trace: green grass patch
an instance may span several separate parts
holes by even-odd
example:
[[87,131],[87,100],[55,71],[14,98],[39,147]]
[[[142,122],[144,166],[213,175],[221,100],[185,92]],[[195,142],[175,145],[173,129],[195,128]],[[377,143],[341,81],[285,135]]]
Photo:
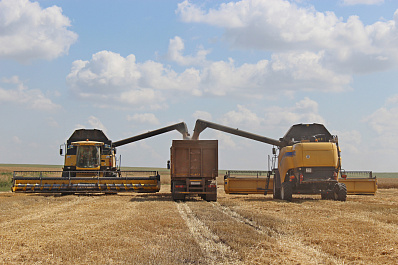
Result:
[[44,168],[61,168],[64,166],[58,165],[50,165],[32,164],[0,164],[0,167],[6,167],[17,168],[21,167],[21,168],[25,167]]
[[10,172],[6,172],[4,173],[0,173],[0,191],[10,191],[12,184],[12,178],[13,174]]
[[398,173],[390,172],[383,172],[381,173],[373,172],[373,176],[376,176],[378,178],[398,178]]

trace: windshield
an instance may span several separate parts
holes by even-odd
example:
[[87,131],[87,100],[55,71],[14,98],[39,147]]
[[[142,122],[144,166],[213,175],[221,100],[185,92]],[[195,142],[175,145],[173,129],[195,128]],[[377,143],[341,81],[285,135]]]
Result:
[[95,168],[99,167],[100,163],[100,147],[98,146],[88,146],[82,145],[84,146],[78,146],[77,151],[77,159],[76,166],[82,168]]

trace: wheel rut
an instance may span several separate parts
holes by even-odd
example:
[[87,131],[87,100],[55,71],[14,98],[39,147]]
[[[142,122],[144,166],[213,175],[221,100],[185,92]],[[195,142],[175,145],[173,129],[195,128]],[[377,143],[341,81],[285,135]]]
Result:
[[176,201],[176,206],[181,216],[185,221],[192,235],[202,250],[205,257],[206,263],[211,264],[242,264],[237,253],[232,250],[231,247],[224,243],[216,234],[211,231],[208,226],[197,217],[188,205],[187,203],[181,202],[177,203]]
[[235,220],[246,225],[251,227],[253,229],[258,233],[262,235],[267,235],[271,237],[276,239],[278,247],[284,249],[288,249],[292,252],[291,256],[295,257],[295,259],[311,264],[344,264],[344,262],[339,259],[324,252],[320,249],[316,247],[310,246],[305,244],[297,237],[293,235],[284,234],[277,230],[269,227],[265,227],[243,216],[229,207],[222,205],[217,202],[211,202],[210,204],[216,209],[221,212]]

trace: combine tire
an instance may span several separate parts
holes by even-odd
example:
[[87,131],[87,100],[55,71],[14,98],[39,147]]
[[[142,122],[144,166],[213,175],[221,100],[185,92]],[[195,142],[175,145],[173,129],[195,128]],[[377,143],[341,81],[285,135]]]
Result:
[[346,185],[343,183],[336,183],[334,187],[333,194],[333,199],[337,201],[346,201],[347,196],[347,192]]
[[281,199],[284,200],[288,201],[292,201],[292,196],[293,190],[292,183],[290,182],[283,182],[281,186],[281,191],[280,189],[281,195]]
[[275,173],[274,177],[273,186],[273,199],[281,199],[281,189],[276,187],[276,184],[279,183],[280,179],[279,181],[279,173]]

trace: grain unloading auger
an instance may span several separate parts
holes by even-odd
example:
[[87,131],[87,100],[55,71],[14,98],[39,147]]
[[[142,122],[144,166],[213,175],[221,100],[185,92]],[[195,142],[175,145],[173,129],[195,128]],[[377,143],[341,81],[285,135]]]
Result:
[[[292,194],[321,194],[324,199],[328,198],[336,200],[345,201],[347,194],[346,184],[338,182],[338,176],[341,169],[341,160],[337,137],[330,134],[328,130],[321,124],[297,124],[292,126],[282,139],[277,140],[221,125],[202,120],[197,120],[192,138],[192,140],[198,140],[201,132],[207,128],[211,128],[217,130],[269,144],[278,147],[279,153],[277,157],[277,166],[267,173],[268,179],[264,190],[266,194],[270,184],[273,186],[273,198],[292,201]],[[273,148],[275,156],[277,149]],[[241,180],[242,187],[245,180]],[[246,181],[252,181],[248,178]],[[273,175],[273,179],[269,178]]]
[[[160,177],[157,171],[121,171],[116,165],[116,147],[138,141],[174,130],[180,131],[184,139],[188,139],[189,136],[186,124],[183,122],[121,140],[112,143],[101,130],[94,129],[90,130],[84,129],[76,130],[68,140],[65,146],[65,159],[63,171],[14,171],[12,192],[51,193],[93,193],[97,192],[106,193],[129,192],[158,192],[160,189]],[[63,155],[62,148],[59,154]]]

